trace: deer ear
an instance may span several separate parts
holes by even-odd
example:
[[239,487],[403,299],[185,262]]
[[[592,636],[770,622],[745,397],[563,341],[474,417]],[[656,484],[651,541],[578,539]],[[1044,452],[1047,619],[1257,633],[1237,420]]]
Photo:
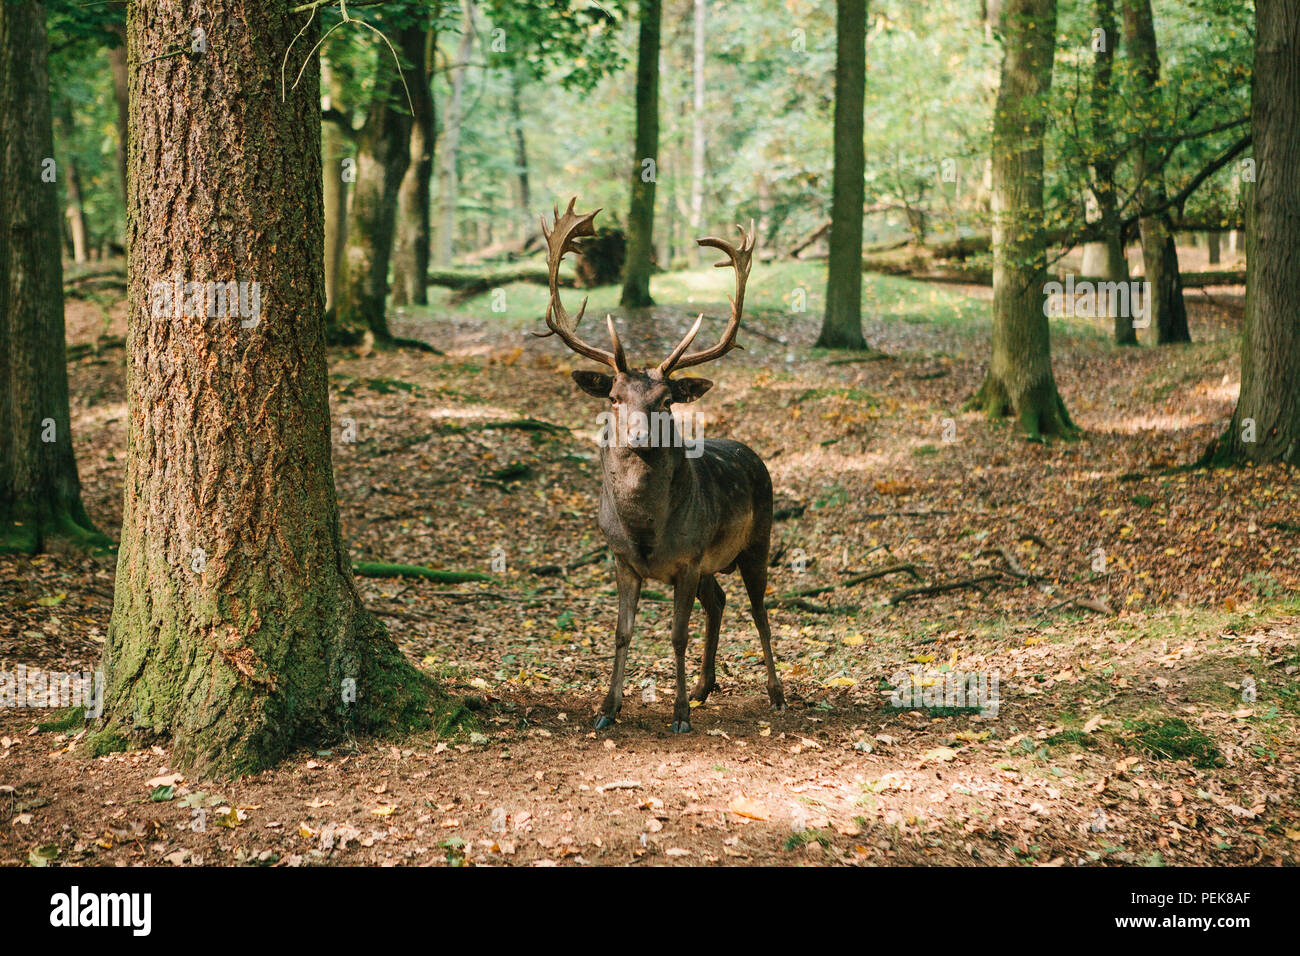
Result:
[[676,403],[689,403],[695,401],[711,389],[714,383],[709,380],[701,378],[685,378],[681,379],[670,379],[669,383],[672,394],[672,400]]
[[582,390],[597,398],[608,398],[613,384],[613,377],[607,374],[585,370],[574,370],[571,374],[573,379]]

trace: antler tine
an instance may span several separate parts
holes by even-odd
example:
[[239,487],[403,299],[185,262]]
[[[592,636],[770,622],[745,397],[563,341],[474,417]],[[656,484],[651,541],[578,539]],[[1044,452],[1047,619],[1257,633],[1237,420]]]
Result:
[[[542,230],[548,246],[547,256],[549,297],[545,318],[550,333],[533,333],[542,337],[555,333],[572,351],[621,371],[626,369],[626,360],[616,335],[614,339],[615,352],[610,352],[590,345],[577,336],[576,330],[585,313],[587,297],[583,302],[576,316],[571,318],[562,305],[559,293],[559,266],[565,254],[577,251],[576,240],[595,235],[593,219],[600,210],[580,215],[574,212],[576,197],[570,200],[564,215],[559,214],[558,205],[554,209],[554,218],[549,230],[542,216]],[[612,333],[612,319],[609,324]]]
[[666,376],[675,369],[687,368],[713,360],[738,347],[735,342],[743,311],[745,288],[751,265],[752,254],[755,243],[754,227],[752,219],[748,233],[742,226],[736,225],[741,237],[738,247],[716,236],[697,239],[698,245],[717,248],[727,256],[727,260],[716,264],[717,268],[732,267],[736,273],[736,294],[731,299],[731,317],[719,342],[712,347],[687,354],[683,354],[698,331],[703,318],[702,313],[688,334],[659,367],[660,373]]
[[616,369],[621,372],[626,372],[628,369],[627,361],[625,352],[617,333],[612,315],[607,312],[607,327],[613,347],[614,364]]

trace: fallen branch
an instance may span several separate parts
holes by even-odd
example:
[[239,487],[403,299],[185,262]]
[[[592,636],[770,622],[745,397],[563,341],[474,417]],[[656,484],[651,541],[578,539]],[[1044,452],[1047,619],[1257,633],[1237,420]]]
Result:
[[528,569],[529,573],[539,576],[553,576],[560,575],[603,560],[607,548],[603,545],[564,565],[549,564],[536,566]]
[[459,433],[474,431],[499,430],[511,429],[552,434],[565,434],[571,431],[568,427],[530,418],[499,421],[493,421],[463,425],[455,425],[445,424],[441,426],[444,431]]
[[979,557],[990,555],[1001,556],[1006,563],[1009,573],[1024,580],[1032,580],[1034,576],[1025,571],[1013,554],[1004,546],[985,549],[977,553]]
[[977,586],[983,582],[995,580],[1001,577],[1002,571],[970,578],[938,584],[906,589],[896,593],[889,598],[887,604],[896,605],[917,596],[930,595]]
[[491,576],[476,572],[452,571],[439,570],[424,566],[376,562],[353,562],[353,573],[359,576],[384,578],[395,577],[412,577],[443,583],[460,583],[480,581],[494,581]]

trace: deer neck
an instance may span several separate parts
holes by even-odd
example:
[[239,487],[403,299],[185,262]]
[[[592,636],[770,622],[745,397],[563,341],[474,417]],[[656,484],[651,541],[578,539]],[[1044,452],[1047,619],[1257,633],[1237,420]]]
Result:
[[669,515],[689,496],[695,478],[682,447],[634,448],[610,446],[602,449],[601,458],[604,471],[603,491],[624,526],[635,532],[648,532],[663,528]]

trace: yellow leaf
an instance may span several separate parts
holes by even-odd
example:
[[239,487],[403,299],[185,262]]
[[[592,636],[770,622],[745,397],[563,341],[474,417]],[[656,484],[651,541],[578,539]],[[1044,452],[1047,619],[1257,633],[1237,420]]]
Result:
[[761,821],[767,821],[771,815],[765,805],[758,801],[751,799],[740,793],[729,803],[729,810],[735,815],[743,818]]

